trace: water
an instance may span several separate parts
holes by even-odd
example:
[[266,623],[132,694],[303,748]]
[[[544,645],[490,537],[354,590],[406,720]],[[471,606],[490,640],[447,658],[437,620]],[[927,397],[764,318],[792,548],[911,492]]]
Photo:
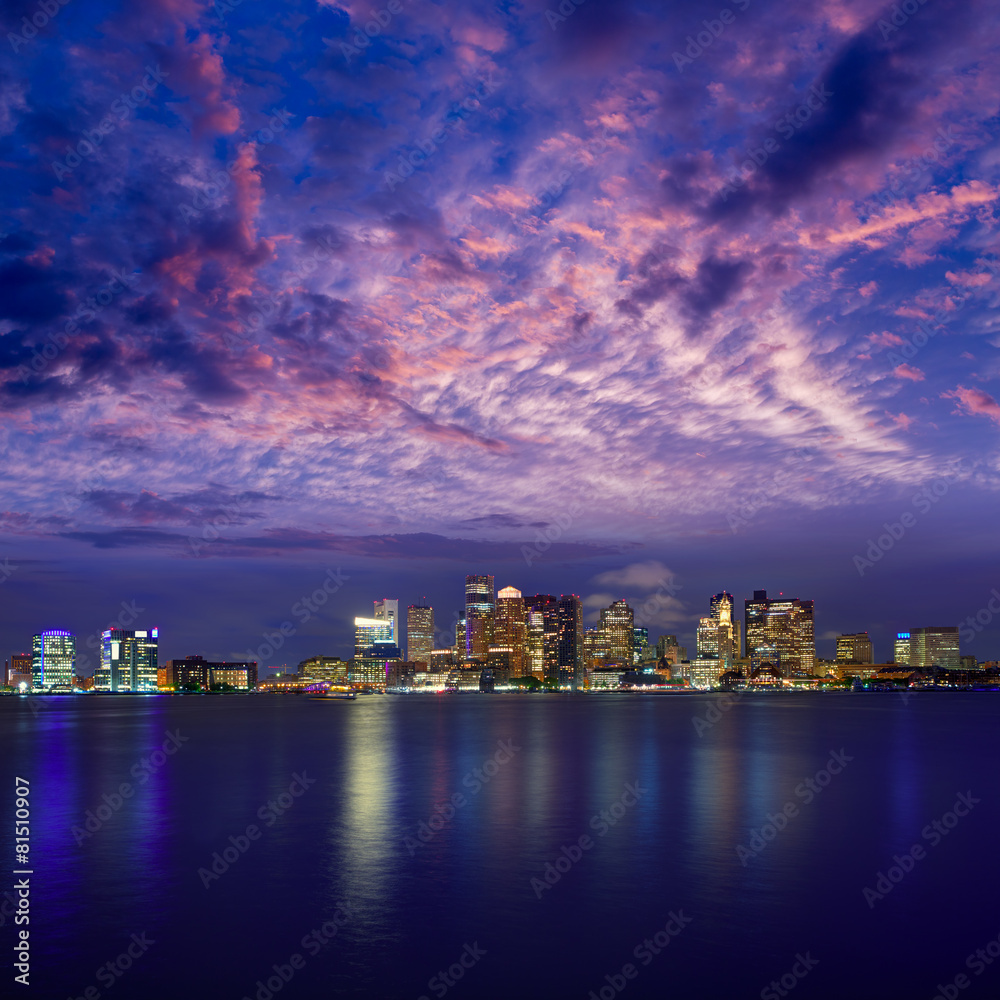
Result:
[[[13,807],[15,773],[30,779],[33,869],[30,918],[31,996],[157,1000],[186,996],[259,1000],[331,997],[603,998],[780,996],[767,985],[785,975],[797,998],[928,999],[965,972],[968,998],[1000,995],[1000,960],[977,975],[965,958],[1000,937],[1000,876],[993,849],[1000,818],[996,758],[1000,698],[983,694],[746,696],[700,734],[691,720],[720,705],[720,696],[399,696],[322,705],[300,697],[68,698],[45,701],[35,714],[26,699],[0,698],[3,815]],[[862,892],[916,844],[925,851],[882,898],[868,904]],[[977,802],[942,835],[930,828],[969,791]],[[210,878],[213,855],[230,848],[230,836],[245,848],[219,877]],[[6,914],[0,937],[9,978],[14,927]],[[4,870],[14,868],[11,823],[0,832]],[[790,803],[782,830],[764,826]],[[134,958],[107,969],[132,943]]]

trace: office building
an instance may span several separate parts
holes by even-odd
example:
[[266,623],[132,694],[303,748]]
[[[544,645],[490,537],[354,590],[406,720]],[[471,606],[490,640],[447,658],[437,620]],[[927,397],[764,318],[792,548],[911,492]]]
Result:
[[308,678],[316,681],[327,682],[333,684],[343,684],[347,682],[348,662],[338,657],[314,656],[300,662],[297,669],[297,675],[303,679]]
[[431,606],[423,605],[410,605],[407,610],[407,661],[429,663],[432,651],[434,647],[434,611]]
[[76,637],[67,630],[45,630],[33,636],[32,643],[32,688],[49,690],[56,688],[72,690],[76,655]]
[[838,635],[836,649],[836,662],[844,664],[850,663],[855,664],[870,664],[874,663],[873,648],[868,632]]
[[915,667],[939,667],[951,670],[960,669],[959,630],[958,626],[919,627],[911,631],[911,659],[909,665]]
[[395,647],[394,630],[394,623],[387,619],[355,617],[354,621],[355,633],[355,656],[360,657],[377,645]]
[[32,653],[13,653],[10,658],[9,664],[3,679],[6,685],[16,688],[22,681],[30,686],[32,678]]
[[556,622],[557,626],[556,645],[556,664],[560,683],[575,682],[578,678],[582,657],[583,626],[582,621],[582,602],[578,595],[562,595],[556,605]]
[[374,608],[373,619],[390,622],[392,626],[392,644],[399,646],[401,637],[399,631],[399,599],[382,599],[374,602]]
[[902,665],[910,665],[911,661],[911,636],[910,632],[898,632],[894,644],[894,652],[893,659],[895,663]]
[[493,641],[493,635],[495,608],[495,592],[494,577],[490,575],[467,575],[465,586],[465,644],[464,657],[466,661],[478,660],[486,663],[489,648]]
[[815,669],[814,604],[812,600],[779,597],[769,600],[765,590],[754,591],[753,599],[745,600],[745,625],[746,655],[756,658],[758,648],[775,647],[778,653],[779,667],[783,677],[812,675]]
[[548,680],[558,680],[560,671],[559,662],[559,634],[560,624],[559,603],[554,595],[536,594],[524,598],[526,611],[529,615],[538,613],[541,617],[542,631],[541,656],[542,666],[540,676]]
[[506,665],[509,677],[523,677],[530,672],[528,660],[527,635],[527,616],[524,599],[520,591],[513,587],[505,587],[498,592],[497,596],[495,617],[494,640],[490,657],[491,665],[502,666],[504,657],[499,654],[506,652]]
[[540,680],[544,677],[545,659],[545,621],[543,612],[539,611],[526,610],[526,655],[529,673]]
[[600,612],[600,628],[605,636],[607,663],[631,666],[633,662],[634,628],[634,610],[623,600],[618,600]]
[[158,628],[147,630],[106,629],[101,635],[101,663],[94,675],[94,690],[106,692],[154,692],[158,690]]
[[734,636],[733,615],[734,605],[733,596],[724,591],[713,596],[710,601],[710,614],[700,619],[697,631],[697,655],[700,660],[717,659],[724,669],[729,669],[734,657],[738,655],[738,643]]
[[210,690],[214,687],[226,686],[239,690],[253,690],[257,687],[258,677],[257,663],[253,661],[208,661],[199,655],[192,655],[185,658],[168,661],[158,672],[158,678],[161,689],[172,690]]

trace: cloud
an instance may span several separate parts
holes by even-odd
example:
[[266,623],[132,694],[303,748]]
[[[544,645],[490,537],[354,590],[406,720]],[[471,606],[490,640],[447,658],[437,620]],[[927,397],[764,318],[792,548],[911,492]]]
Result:
[[1000,403],[989,394],[979,389],[965,387],[960,385],[955,390],[943,393],[941,398],[951,398],[957,400],[959,405],[955,412],[985,416],[1000,425]]

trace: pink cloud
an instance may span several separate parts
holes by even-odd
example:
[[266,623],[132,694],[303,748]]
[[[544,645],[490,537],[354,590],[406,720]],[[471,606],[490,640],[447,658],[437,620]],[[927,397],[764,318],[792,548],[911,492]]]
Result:
[[896,377],[911,380],[915,382],[921,381],[925,379],[925,375],[923,371],[917,368],[904,363],[896,367],[892,372]]
[[1000,404],[990,394],[978,389],[965,387],[960,385],[954,390],[942,394],[942,398],[949,398],[956,399],[960,406],[953,412],[985,416],[997,423],[1000,424]]

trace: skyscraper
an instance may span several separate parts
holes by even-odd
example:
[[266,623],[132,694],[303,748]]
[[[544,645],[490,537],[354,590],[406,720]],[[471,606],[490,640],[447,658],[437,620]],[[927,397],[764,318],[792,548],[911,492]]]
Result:
[[360,657],[377,644],[384,646],[395,646],[393,623],[386,619],[355,617],[354,621],[355,631],[355,657]]
[[618,600],[600,612],[600,628],[604,634],[607,652],[607,662],[611,664],[626,665],[630,667],[633,663],[634,630],[634,610],[623,600]]
[[540,680],[545,676],[545,624],[543,611],[526,610],[526,658],[529,673]]
[[536,594],[524,598],[527,613],[537,613],[541,615],[542,627],[542,674],[546,680],[558,679],[560,670],[559,663],[559,603],[554,595]]
[[911,636],[910,632],[898,632],[894,644],[894,662],[901,665],[911,665]]
[[746,654],[753,659],[758,647],[773,647],[777,652],[782,676],[813,674],[815,667],[814,604],[812,600],[787,599],[782,596],[769,601],[765,590],[754,591],[753,599],[745,600],[745,622]]
[[430,664],[430,654],[434,647],[434,612],[432,607],[421,605],[410,605],[407,610],[407,660],[411,662],[418,661]]
[[911,656],[910,665],[916,667],[940,667],[951,670],[960,669],[959,634],[958,626],[918,627],[911,631]]
[[697,655],[699,659],[717,659],[724,670],[728,669],[738,652],[738,640],[734,635],[734,601],[732,595],[724,591],[713,596],[710,600],[710,614],[699,620],[697,632]]
[[154,692],[158,690],[158,628],[147,630],[106,629],[101,635],[101,663],[94,676],[94,690],[108,692]]
[[399,619],[399,599],[383,599],[374,601],[374,611],[373,618],[377,620],[388,621],[392,623],[392,643],[400,646]]
[[465,587],[465,659],[486,661],[493,636],[495,608],[495,590],[494,577],[490,575],[467,575]]
[[522,677],[531,672],[528,660],[527,635],[527,618],[524,599],[520,591],[513,587],[505,587],[497,593],[493,649],[508,650],[507,663],[511,677]]
[[578,676],[581,664],[583,632],[582,617],[582,603],[578,595],[561,595],[556,607],[557,631],[557,657],[558,677],[560,683],[575,682]]
[[76,638],[72,633],[62,630],[47,630],[33,636],[32,645],[32,687],[36,689],[50,689],[58,685],[72,689],[76,654]]
[[874,664],[873,647],[867,631],[862,633],[844,634],[838,636],[836,650],[836,662],[847,664]]

